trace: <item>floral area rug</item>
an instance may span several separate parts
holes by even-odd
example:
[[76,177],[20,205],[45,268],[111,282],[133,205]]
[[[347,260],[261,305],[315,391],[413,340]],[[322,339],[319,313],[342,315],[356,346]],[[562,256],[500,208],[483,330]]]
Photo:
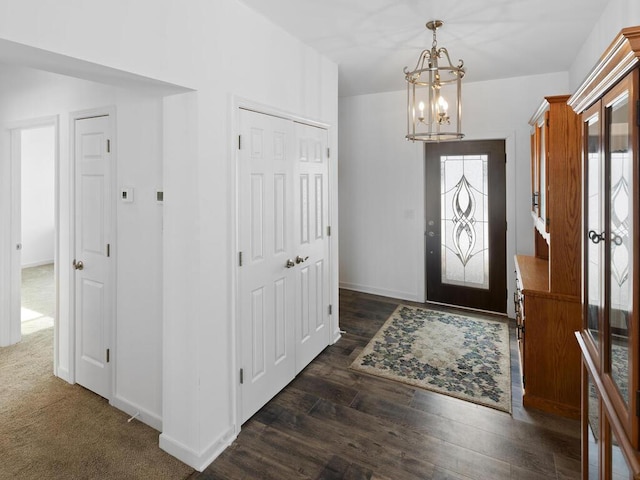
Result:
[[400,305],[351,365],[352,369],[434,391],[511,413],[511,388],[509,334],[507,322],[480,319],[415,307]]

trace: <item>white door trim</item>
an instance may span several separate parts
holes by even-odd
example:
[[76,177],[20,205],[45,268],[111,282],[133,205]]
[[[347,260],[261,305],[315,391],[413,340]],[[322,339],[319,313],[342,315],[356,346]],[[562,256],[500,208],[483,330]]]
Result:
[[[232,323],[230,343],[232,349],[230,375],[232,387],[231,395],[232,399],[232,414],[231,418],[235,419],[234,431],[236,436],[240,431],[242,422],[242,414],[239,377],[241,361],[241,339],[239,329],[238,265],[239,239],[238,204],[239,200],[238,175],[237,169],[239,154],[240,116],[239,111],[243,109],[325,129],[327,130],[328,146],[332,147],[332,129],[329,124],[313,120],[270,106],[241,97],[232,95],[231,100],[231,111],[230,115],[232,128],[229,140],[230,163],[228,184],[232,186],[229,195],[229,205],[231,205],[231,237],[232,253],[230,274],[231,296],[231,319]],[[336,342],[340,337],[337,326],[338,298],[334,291],[337,287],[337,258],[333,258],[337,251],[333,248],[335,236],[329,239],[329,295],[330,301],[333,305],[333,314],[330,319],[330,327],[336,331],[328,334],[333,336],[328,342]],[[328,187],[329,193],[329,223],[332,227],[332,233],[338,230],[337,225],[332,224],[337,205],[334,199],[335,179],[335,172],[337,172],[336,155],[330,155],[329,162],[329,183]]]
[[[111,275],[109,275],[110,288],[112,293],[110,301],[112,314],[108,336],[108,343],[110,347],[111,378],[111,391],[108,399],[111,404],[115,395],[117,354],[115,341],[116,335],[116,325],[117,249],[116,243],[117,191],[117,157],[116,112],[115,106],[102,107],[72,112],[69,115],[69,154],[70,158],[69,179],[70,184],[69,209],[70,207],[68,257],[72,262],[75,254],[75,233],[76,227],[75,204],[76,198],[75,185],[76,163],[75,152],[76,120],[102,116],[109,116],[109,127],[111,135],[111,169],[110,173],[111,203],[111,217],[109,238],[113,239],[110,254],[112,260]],[[76,315],[75,276],[71,271],[68,296],[70,316],[68,345],[69,351],[69,369],[67,382],[75,383],[76,379]],[[60,267],[72,270],[71,263]]]
[[[21,256],[16,253],[17,244],[21,243],[21,156],[20,133],[24,130],[50,126],[54,128],[54,200],[55,230],[54,263],[56,267],[54,274],[56,284],[58,284],[58,273],[57,268],[59,248],[58,238],[59,226],[59,117],[55,115],[6,123],[2,128],[2,139],[5,144],[3,151],[3,177],[7,178],[3,187],[7,193],[2,203],[7,206],[0,208],[1,218],[6,219],[8,228],[0,241],[3,245],[0,263],[7,265],[2,270],[3,279],[0,283],[7,283],[10,288],[4,289],[4,295],[8,292],[8,297],[1,295],[3,308],[0,312],[0,345],[5,346],[21,341],[20,292],[21,287],[19,271],[22,265],[16,264]],[[57,375],[58,295],[56,290],[56,309],[54,313],[54,374]]]

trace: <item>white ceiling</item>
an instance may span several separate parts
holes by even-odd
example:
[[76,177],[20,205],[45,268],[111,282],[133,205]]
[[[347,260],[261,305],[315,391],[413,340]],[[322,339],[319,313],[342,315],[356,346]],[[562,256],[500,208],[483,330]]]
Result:
[[282,28],[339,64],[339,93],[344,96],[405,89],[403,67],[413,68],[421,51],[431,46],[432,34],[424,26],[431,19],[441,19],[446,23],[438,32],[438,45],[448,49],[453,63],[463,58],[467,73],[465,79],[471,82],[569,70],[573,60],[606,6],[608,0],[282,0],[241,0],[249,7],[261,13]]

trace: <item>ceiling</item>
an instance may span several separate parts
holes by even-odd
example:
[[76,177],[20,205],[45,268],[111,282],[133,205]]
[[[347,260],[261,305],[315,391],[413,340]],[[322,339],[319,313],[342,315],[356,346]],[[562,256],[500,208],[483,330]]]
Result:
[[413,69],[422,50],[431,46],[432,34],[425,27],[426,22],[433,19],[443,20],[445,24],[438,32],[438,46],[447,48],[454,64],[463,58],[467,73],[465,79],[472,82],[569,70],[574,58],[605,8],[607,0],[314,0],[242,0],[247,6],[259,12],[305,43],[339,64],[339,94],[345,96],[405,89],[403,69],[406,65]]

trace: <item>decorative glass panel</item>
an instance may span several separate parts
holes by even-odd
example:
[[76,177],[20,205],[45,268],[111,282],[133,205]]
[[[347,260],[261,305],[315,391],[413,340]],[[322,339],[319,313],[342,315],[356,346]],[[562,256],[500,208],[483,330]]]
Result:
[[599,235],[604,231],[602,217],[602,163],[600,155],[600,122],[598,116],[594,116],[588,123],[587,128],[588,141],[587,168],[587,222],[588,239],[586,244],[587,262],[586,280],[587,286],[587,328],[595,343],[598,344],[601,329],[600,304],[601,295],[603,291],[602,284],[603,250]]
[[488,185],[488,155],[465,155],[463,156],[441,156],[441,192],[442,283],[486,289],[489,287],[489,270]]
[[629,105],[628,98],[626,94],[609,107],[608,144],[608,154],[610,161],[610,171],[608,176],[609,210],[610,219],[608,244],[610,259],[610,304],[608,309],[609,319],[610,371],[613,379],[627,405],[629,404],[629,323],[633,293],[633,282],[628,270],[633,264],[632,244],[633,240],[632,222],[633,214],[633,201],[629,188],[632,177],[632,167],[629,143]]

